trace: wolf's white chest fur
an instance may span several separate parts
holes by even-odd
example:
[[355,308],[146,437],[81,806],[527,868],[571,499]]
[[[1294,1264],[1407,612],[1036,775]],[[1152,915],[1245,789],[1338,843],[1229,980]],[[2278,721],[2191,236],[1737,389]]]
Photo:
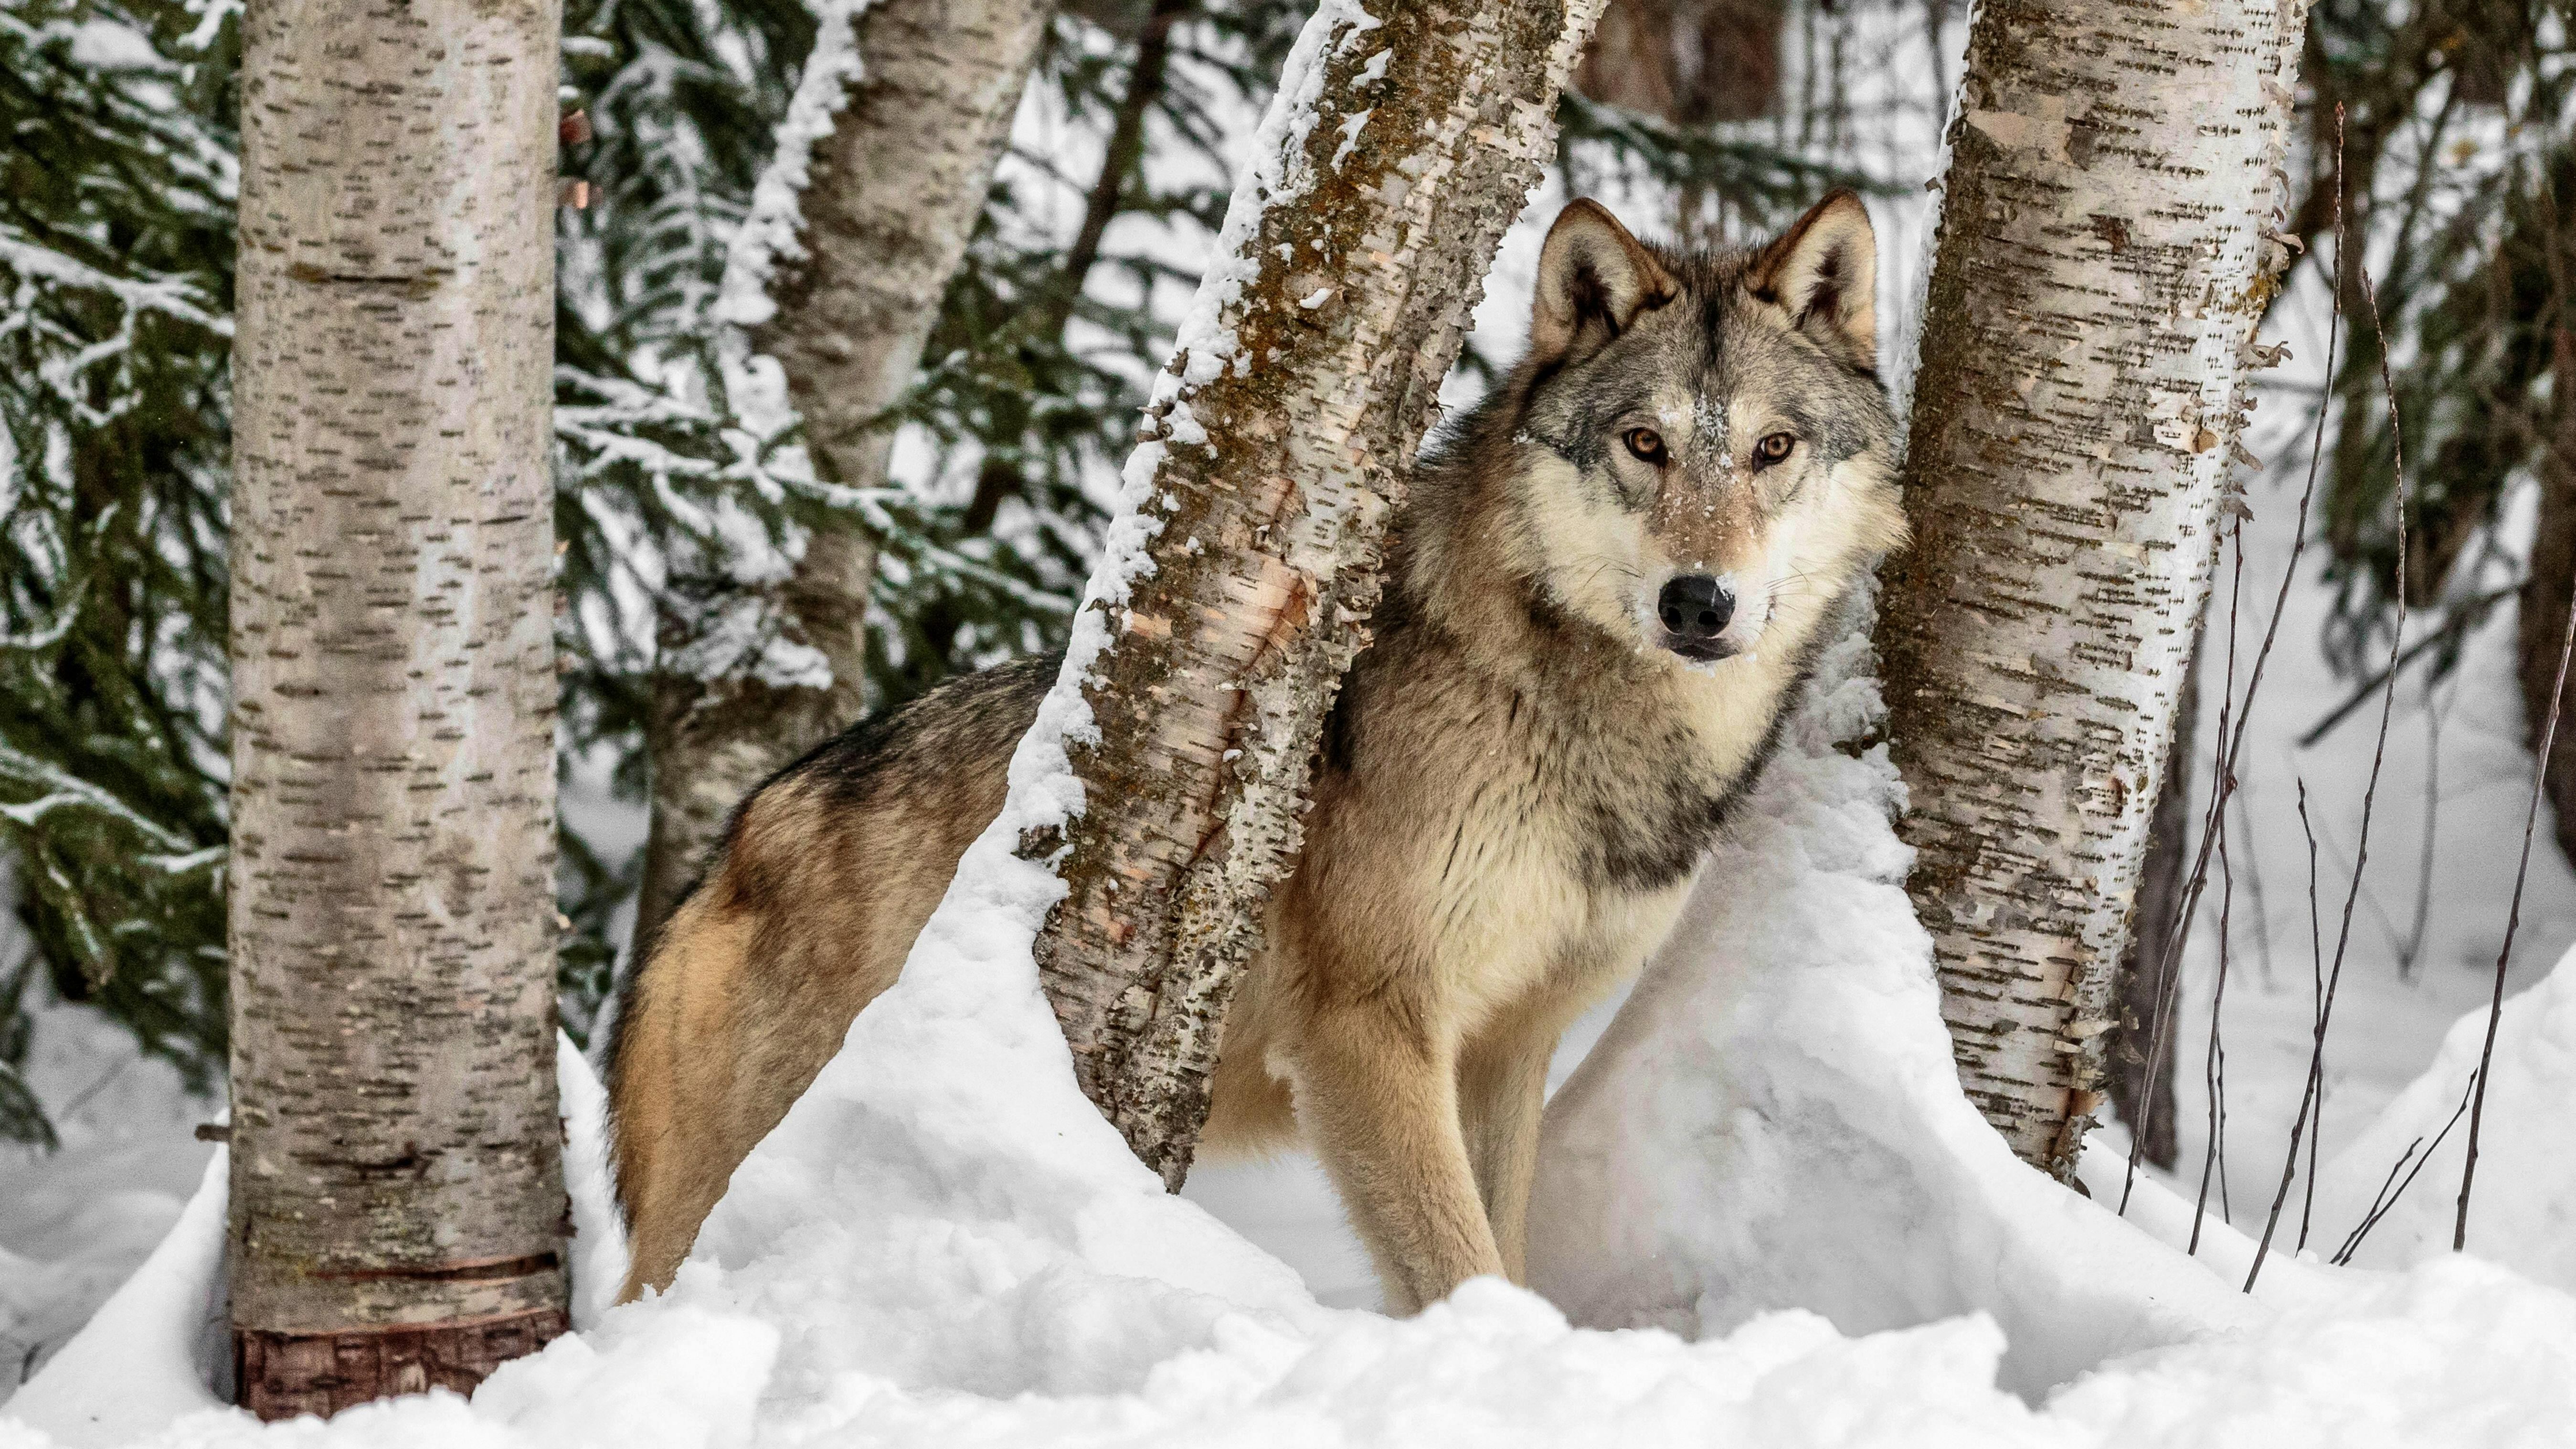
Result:
[[[1693,876],[1642,888],[1605,881],[1585,862],[1600,824],[1534,761],[1507,757],[1464,772],[1483,782],[1460,792],[1444,833],[1455,847],[1424,855],[1414,887],[1436,909],[1436,969],[1462,1037],[1473,1038],[1496,1017],[1535,1009],[1550,1015],[1576,1012],[1636,970],[1669,933]],[[1790,684],[1794,664],[1775,652],[1775,659],[1742,658],[1708,670],[1676,671],[1636,707],[1686,727],[1695,744],[1689,763],[1701,787],[1716,790],[1752,766]],[[1624,761],[1630,742],[1605,738],[1558,742],[1558,748],[1602,750],[1602,774],[1642,792],[1665,788],[1660,781],[1615,779],[1623,765],[1644,769],[1646,761]],[[1488,747],[1509,757],[1509,744]]]

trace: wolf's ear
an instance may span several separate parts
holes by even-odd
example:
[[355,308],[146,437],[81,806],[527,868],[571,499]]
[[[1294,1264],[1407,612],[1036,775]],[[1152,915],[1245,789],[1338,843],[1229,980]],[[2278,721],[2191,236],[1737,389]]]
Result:
[[1847,361],[1864,371],[1876,370],[1875,236],[1864,203],[1846,188],[1827,195],[1785,233],[1758,254],[1746,273],[1746,286],[1757,300],[1775,303],[1787,311],[1795,326],[1820,332],[1820,340],[1838,340],[1847,350]]
[[1677,296],[1678,286],[1652,255],[1599,203],[1583,198],[1568,205],[1554,222],[1543,246],[1537,274],[1530,338],[1530,356],[1544,360],[1561,359],[1581,344],[1594,348],[1623,332],[1640,312]]

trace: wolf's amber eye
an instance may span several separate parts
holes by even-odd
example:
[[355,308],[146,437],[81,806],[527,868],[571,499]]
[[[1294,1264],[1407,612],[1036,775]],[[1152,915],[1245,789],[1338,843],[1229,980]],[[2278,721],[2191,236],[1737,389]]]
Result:
[[1786,433],[1775,433],[1764,437],[1757,444],[1757,456],[1760,462],[1767,464],[1777,463],[1787,458],[1794,449],[1797,440],[1793,435]]
[[1625,436],[1625,443],[1633,455],[1646,462],[1660,466],[1666,461],[1666,450],[1664,441],[1657,431],[1646,427],[1630,430]]

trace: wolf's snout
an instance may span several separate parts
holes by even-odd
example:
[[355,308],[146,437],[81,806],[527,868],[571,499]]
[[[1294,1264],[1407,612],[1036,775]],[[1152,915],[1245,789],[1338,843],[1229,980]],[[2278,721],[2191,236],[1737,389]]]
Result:
[[1677,576],[1664,585],[1658,597],[1658,618],[1670,637],[1669,648],[1692,657],[1719,657],[1718,641],[1732,617],[1735,602],[1732,594],[1713,577],[1703,574]]

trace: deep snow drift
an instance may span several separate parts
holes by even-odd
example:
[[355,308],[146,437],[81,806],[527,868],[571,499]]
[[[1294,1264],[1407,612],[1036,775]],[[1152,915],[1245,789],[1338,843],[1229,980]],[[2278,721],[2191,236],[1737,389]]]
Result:
[[1866,732],[1879,707],[1857,630],[1825,662],[1787,749],[1711,857],[1673,942],[1642,978],[1613,1026],[1550,1106],[1533,1206],[1532,1284],[1583,1323],[1719,1333],[1771,1308],[1806,1307],[1857,1333],[1984,1309],[2006,1329],[2008,1380],[2037,1392],[2111,1355],[2253,1322],[2252,1306],[2204,1274],[2176,1271],[2166,1250],[2019,1164],[1959,1091],[1933,981],[1930,944],[1901,887],[1910,854],[1886,824],[1900,785],[1882,746],[1855,760],[1832,747]]

